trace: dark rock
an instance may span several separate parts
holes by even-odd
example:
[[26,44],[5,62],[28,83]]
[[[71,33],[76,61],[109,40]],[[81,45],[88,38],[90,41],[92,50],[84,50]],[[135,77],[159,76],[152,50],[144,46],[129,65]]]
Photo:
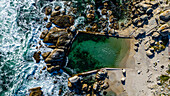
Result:
[[45,65],[42,69],[43,70],[45,70],[46,69]]
[[29,89],[30,93],[29,96],[42,96],[43,94],[42,90],[41,92],[41,87],[37,87]]
[[60,11],[54,11],[51,13],[51,17],[57,16],[60,15]]
[[46,17],[44,17],[44,21],[47,21],[49,19]]
[[160,14],[160,19],[164,21],[169,21],[170,19],[170,9],[168,10],[167,10]]
[[66,15],[62,15],[64,16],[55,16],[53,21],[52,19],[52,21],[53,23],[58,26],[64,28],[69,27],[74,24],[74,20],[72,16]]
[[64,59],[65,53],[63,49],[54,49],[50,54],[45,60],[46,63],[53,63],[58,61],[62,61]]
[[152,14],[153,10],[152,8],[148,8],[146,11],[146,12],[148,15]]
[[48,6],[48,7],[45,8],[45,13],[46,15],[50,15],[52,11],[52,8]]
[[50,28],[52,25],[51,21],[50,23],[49,21],[46,26],[46,28]]
[[42,54],[43,59],[47,58],[47,56],[52,52],[46,52]]
[[33,57],[36,61],[36,63],[39,63],[40,61],[40,54],[37,53],[39,52],[35,52],[33,56]]
[[103,14],[101,15],[106,15],[107,13],[107,9],[102,9],[101,13]]
[[66,30],[64,29],[60,29],[56,27],[55,27],[51,29],[50,30],[48,34],[47,34],[43,41],[45,43],[56,43],[59,37],[65,34],[67,34]]
[[43,39],[44,39],[48,32],[48,30],[45,30],[41,33],[40,38]]

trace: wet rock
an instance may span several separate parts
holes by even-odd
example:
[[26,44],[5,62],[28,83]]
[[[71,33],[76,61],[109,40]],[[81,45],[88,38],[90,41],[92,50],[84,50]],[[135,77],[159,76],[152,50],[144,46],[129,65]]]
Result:
[[80,77],[76,75],[75,76],[68,78],[69,82],[74,83],[72,84],[79,82],[80,81]]
[[45,65],[42,69],[43,70],[45,70],[46,69]]
[[170,9],[168,10],[167,10],[160,14],[159,18],[164,21],[169,21],[170,19]]
[[52,66],[48,68],[47,69],[48,72],[51,73],[60,69],[60,66],[58,65],[54,66]]
[[88,87],[88,85],[87,84],[83,84],[82,89],[84,91],[86,91]]
[[152,14],[153,10],[152,8],[148,8],[146,11],[146,12],[148,15]]
[[57,28],[58,27],[53,27],[55,28],[50,29],[49,33],[47,34],[43,41],[45,43],[56,43],[59,37],[65,34],[67,34],[66,30]]
[[150,57],[151,56],[153,56],[153,54],[149,49],[147,52],[146,50],[146,55]]
[[70,42],[73,37],[72,34],[67,34],[59,37],[57,42],[56,45],[57,47],[62,46],[68,47]]
[[90,19],[94,19],[94,14],[87,14],[87,18]]
[[62,7],[58,6],[57,6],[53,9],[56,11],[57,11]]
[[44,17],[44,21],[47,21],[49,19],[46,17]]
[[47,56],[52,52],[46,52],[42,54],[43,59],[47,58]]
[[64,28],[69,27],[74,24],[74,20],[72,16],[66,15],[62,15],[64,16],[55,16],[53,21],[52,19],[52,21],[53,23],[58,26]]
[[46,26],[46,28],[50,28],[52,25],[51,21],[50,23],[49,21]]
[[60,11],[54,11],[51,13],[51,17],[57,16],[60,15]]
[[50,15],[52,11],[52,8],[48,6],[48,7],[45,8],[45,13],[46,15]]
[[107,13],[107,9],[102,9],[101,13],[103,14],[101,15],[106,15]]
[[63,49],[57,49],[57,48],[53,50],[50,54],[45,60],[46,63],[53,63],[58,61],[62,61],[64,59],[65,53]]
[[43,39],[44,39],[48,32],[48,30],[45,30],[41,33],[40,38]]
[[46,47],[54,49],[57,47],[54,45],[50,45]]
[[71,82],[69,80],[68,82],[68,87],[71,88],[73,87]]
[[43,94],[42,90],[41,92],[41,87],[37,87],[29,89],[30,93],[29,96],[42,96]]
[[36,63],[39,63],[40,61],[40,54],[37,52],[35,52],[33,56],[33,57],[36,61]]

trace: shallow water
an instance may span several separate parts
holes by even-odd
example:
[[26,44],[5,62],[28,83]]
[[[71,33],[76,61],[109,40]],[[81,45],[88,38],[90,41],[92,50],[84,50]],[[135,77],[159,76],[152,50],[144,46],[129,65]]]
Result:
[[128,51],[129,49],[129,43],[124,39],[118,39],[114,37],[99,36],[83,34],[79,34],[75,41],[73,43],[71,51],[68,57],[70,62],[69,62],[68,66],[74,69],[75,71],[80,72],[88,71],[105,67],[109,67],[113,68],[118,67],[120,62],[124,57]]

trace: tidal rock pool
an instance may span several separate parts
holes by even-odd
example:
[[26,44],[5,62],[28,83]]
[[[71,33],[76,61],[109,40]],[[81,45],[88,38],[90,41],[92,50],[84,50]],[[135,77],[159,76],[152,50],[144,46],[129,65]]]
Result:
[[119,64],[121,61],[126,55],[129,49],[129,43],[126,39],[116,38],[114,37],[98,36],[86,34],[81,34],[83,33],[79,34],[73,43],[71,50],[71,51],[68,57],[69,59],[68,67],[71,68],[77,73],[98,69],[105,67],[110,67],[112,68],[119,67]]

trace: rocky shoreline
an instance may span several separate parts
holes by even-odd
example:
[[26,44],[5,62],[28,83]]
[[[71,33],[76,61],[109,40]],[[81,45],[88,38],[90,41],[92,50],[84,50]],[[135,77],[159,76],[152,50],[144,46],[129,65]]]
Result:
[[[134,41],[131,45],[131,49],[129,52],[129,56],[126,62],[130,68],[117,69],[113,71],[106,68],[101,69],[75,75],[69,78],[68,79],[68,86],[71,92],[67,94],[74,95],[74,94],[92,96],[100,96],[105,95],[110,92],[112,92],[119,96],[137,96],[141,94],[140,96],[149,96],[151,95],[156,96],[160,94],[168,94],[167,92],[168,88],[166,87],[159,93],[160,90],[149,87],[155,84],[155,78],[168,78],[168,80],[162,81],[158,85],[162,86],[168,85],[169,75],[169,71],[167,73],[164,71],[169,70],[169,55],[167,53],[166,55],[169,40],[170,30],[170,14],[169,5],[170,3],[165,0],[160,1],[154,0],[133,0],[133,2],[128,2],[125,0],[121,6],[116,3],[117,7],[110,6],[110,1],[100,2],[95,2],[99,4],[102,3],[102,7],[100,8],[98,13],[95,9],[96,6],[91,5],[87,5],[86,14],[83,15],[86,16],[88,26],[81,25],[74,26],[75,22],[75,16],[73,16],[77,14],[77,8],[69,7],[71,6],[69,2],[65,2],[66,6],[70,8],[69,12],[65,11],[60,11],[61,6],[56,6],[53,8],[50,6],[46,6],[44,11],[46,16],[43,21],[46,22],[46,27],[48,29],[43,31],[40,36],[43,42],[47,47],[52,49],[52,51],[45,52],[43,53],[39,51],[35,52],[33,56],[37,63],[41,62],[40,61],[40,56],[42,56],[44,61],[46,64],[42,70],[46,70],[50,73],[55,73],[59,74],[61,69],[63,69],[66,63],[67,59],[72,43],[79,32],[97,35],[102,35],[111,37],[124,38],[129,38]],[[114,15],[114,10],[119,7],[121,9],[120,13],[124,11],[123,7],[129,8],[125,13],[130,16],[130,20],[128,17],[128,22],[122,22],[118,23],[118,19],[116,15]],[[37,94],[37,96],[43,95],[39,87],[34,89],[30,89],[30,96],[34,96],[33,93]],[[123,74],[116,77],[115,78],[119,78],[119,80],[112,81],[109,77],[114,78],[113,73],[114,74]],[[157,66],[158,63],[163,65],[159,65],[162,69],[156,69],[152,70],[152,65]],[[98,14],[99,21],[96,23],[96,14]],[[116,87],[111,87],[115,84],[121,85]],[[141,80],[137,80],[135,77],[141,78]],[[40,44],[40,48],[44,46]],[[79,30],[79,28],[83,29],[85,30]],[[90,81],[87,80],[91,77]],[[152,78],[153,82],[149,79]],[[162,53],[161,57],[159,53]],[[157,61],[154,59],[157,58]],[[159,74],[157,70],[159,70]],[[156,81],[160,81],[160,79]],[[129,64],[134,63],[136,64]],[[92,75],[90,74],[95,73]]]

